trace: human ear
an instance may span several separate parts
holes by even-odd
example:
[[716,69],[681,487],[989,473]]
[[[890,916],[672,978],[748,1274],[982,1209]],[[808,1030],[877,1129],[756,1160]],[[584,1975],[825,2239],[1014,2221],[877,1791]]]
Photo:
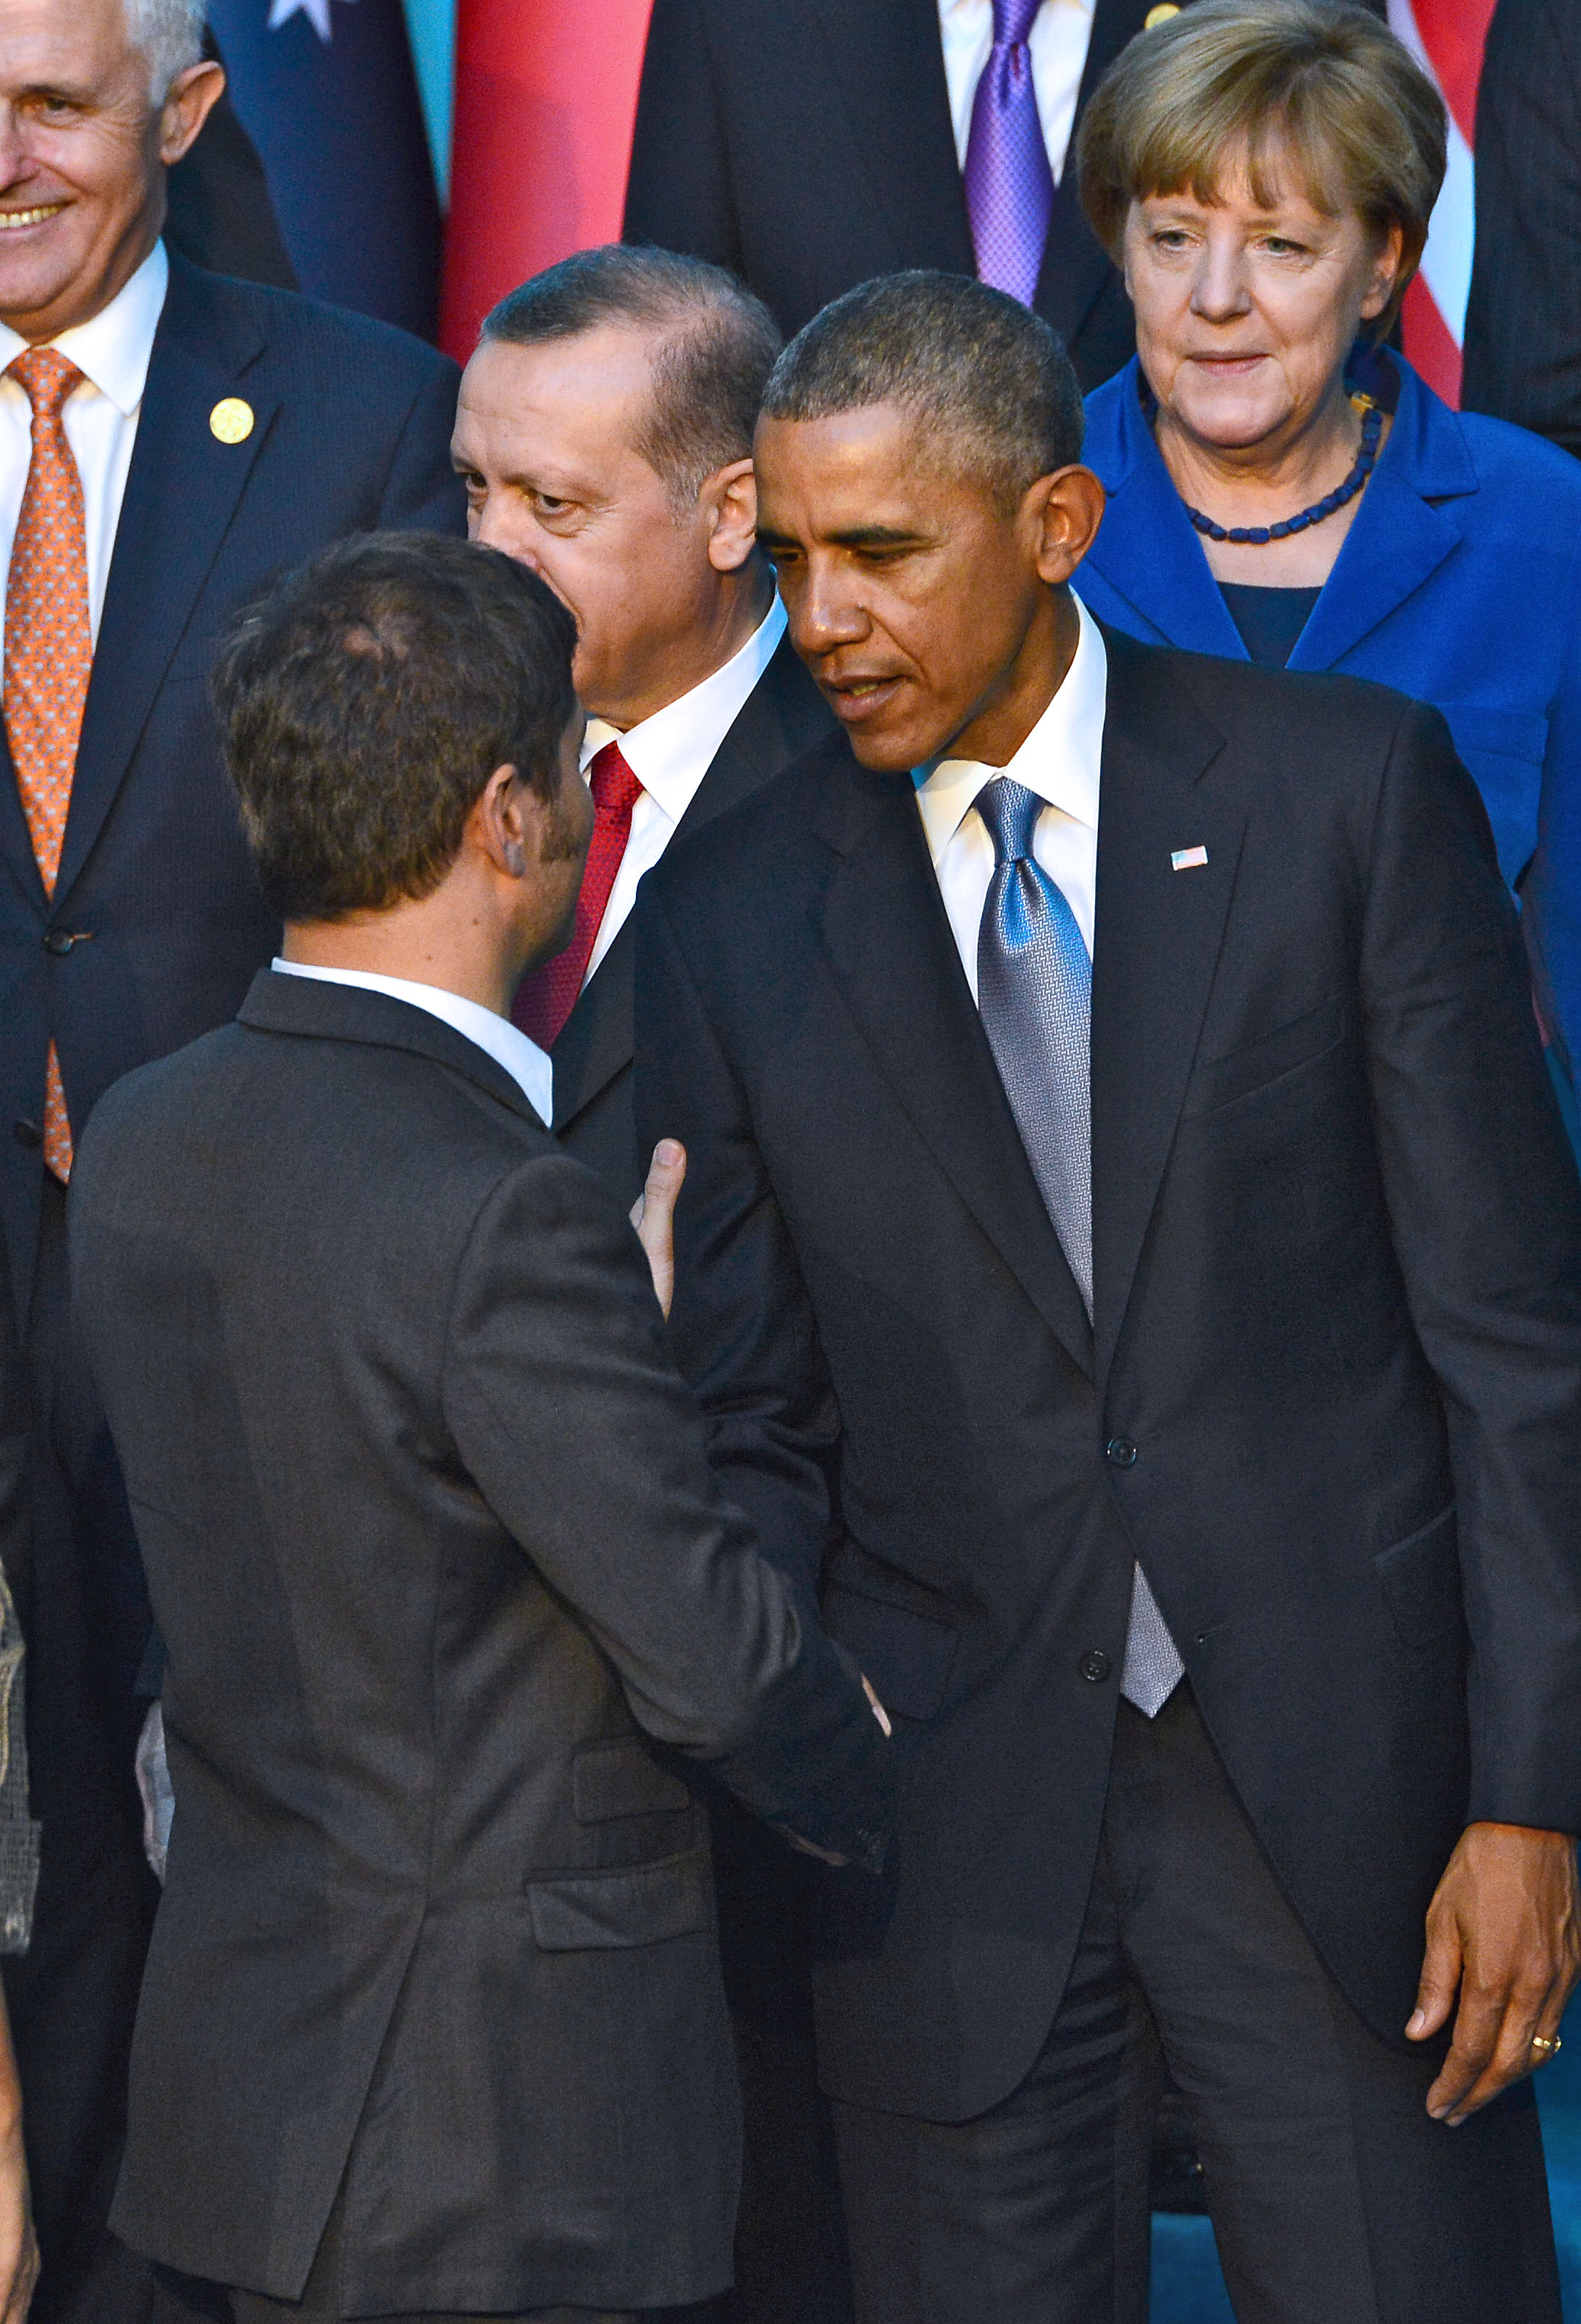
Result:
[[730,464],[712,474],[702,489],[709,528],[708,556],[712,567],[721,574],[739,571],[755,549],[758,512],[757,482],[751,459],[746,458]]
[[1052,586],[1064,585],[1088,551],[1099,528],[1106,503],[1104,487],[1090,469],[1074,464],[1038,480],[1025,497],[1020,520],[1032,534],[1034,561],[1040,579]]
[[495,770],[473,807],[469,821],[475,833],[476,843],[497,872],[518,881],[527,875],[530,859],[527,843],[527,820],[521,786],[514,764],[506,764]]
[[188,153],[225,88],[225,74],[217,61],[205,60],[178,74],[166,96],[160,124],[160,159],[166,167],[171,167]]
[[1361,319],[1372,320],[1381,313],[1392,297],[1400,273],[1403,247],[1403,230],[1399,221],[1394,221],[1374,245],[1371,283],[1360,308]]

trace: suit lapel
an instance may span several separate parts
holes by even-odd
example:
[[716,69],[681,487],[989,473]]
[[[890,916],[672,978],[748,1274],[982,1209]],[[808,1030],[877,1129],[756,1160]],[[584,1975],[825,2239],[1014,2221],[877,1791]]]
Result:
[[[737,805],[806,750],[833,725],[832,717],[786,639],[783,640],[722,743],[675,833],[672,844]],[[566,1127],[634,1058],[634,933],[629,918],[575,1003],[554,1047],[556,1128]]]
[[1089,226],[1080,200],[1075,159],[1076,134],[1089,97],[1103,74],[1132,38],[1142,30],[1151,0],[1097,0],[1069,145],[1059,183],[1034,302],[1036,310],[1047,319],[1069,346],[1080,332],[1111,274],[1110,262]]
[[899,253],[928,253],[926,263],[946,271],[974,274],[975,259],[954,143],[936,0],[869,0],[859,8],[843,0],[806,0],[827,54],[829,86],[846,114],[852,150],[865,160],[876,201]]
[[[1110,675],[1102,768],[1092,1004],[1092,1097],[1095,1333],[1100,1378],[1111,1360],[1190,1074],[1235,883],[1245,821],[1244,812],[1215,797],[1199,780],[1223,746],[1221,738],[1165,664],[1125,637],[1105,630]],[[1176,871],[1171,854],[1206,847],[1207,863]]]
[[1134,362],[1120,375],[1117,387],[1099,391],[1105,408],[1094,426],[1089,457],[1107,485],[1110,509],[1085,560],[1133,610],[1143,634],[1190,651],[1245,661],[1249,657],[1159,450],[1136,392],[1138,371]]
[[877,1063],[941,1169],[1079,1368],[1091,1374],[1091,1340],[1085,1309],[1032,1174],[955,948],[909,785],[844,769],[860,788],[849,828],[836,811],[823,833],[841,858],[819,913],[820,934],[843,996]]
[[209,429],[209,415],[221,398],[234,393],[263,344],[260,332],[215,299],[206,278],[172,256],[169,293],[155,340],[108,582],[73,785],[57,893],[63,899],[91,853],[265,438],[278,401],[251,396],[255,425],[243,444],[221,444]]

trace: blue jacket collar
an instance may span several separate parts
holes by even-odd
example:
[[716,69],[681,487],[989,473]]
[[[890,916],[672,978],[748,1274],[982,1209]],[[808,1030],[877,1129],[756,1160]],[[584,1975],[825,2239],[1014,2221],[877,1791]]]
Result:
[[[1461,422],[1405,362],[1385,350],[1381,358],[1398,376],[1399,397],[1390,436],[1328,583],[1291,658],[1291,669],[1331,669],[1434,572],[1459,544],[1463,530],[1448,502],[1477,491],[1479,481]],[[1189,650],[1245,660],[1246,652],[1160,454],[1138,393],[1139,367],[1135,359],[1089,398],[1085,459],[1103,481],[1111,503],[1088,562],[1141,619],[1145,632]]]

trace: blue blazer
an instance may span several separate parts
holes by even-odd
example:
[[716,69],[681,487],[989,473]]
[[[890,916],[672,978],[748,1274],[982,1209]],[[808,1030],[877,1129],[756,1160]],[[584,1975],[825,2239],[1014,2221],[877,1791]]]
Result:
[[[1507,881],[1520,892],[1540,1010],[1572,1078],[1581,1059],[1581,465],[1533,434],[1494,419],[1450,410],[1404,361],[1384,352],[1400,382],[1394,424],[1356,519],[1289,666],[1298,671],[1342,671],[1387,684],[1437,706],[1448,721],[1459,755],[1480,788]],[[1141,640],[1244,662],[1248,657],[1140,406],[1136,360],[1089,397],[1085,457],[1110,495],[1104,524],[1073,585],[1097,616]]]
[[[256,972],[278,947],[280,927],[260,895],[223,765],[207,687],[216,644],[234,608],[272,576],[341,536],[376,526],[464,530],[464,501],[448,456],[458,372],[437,351],[390,327],[285,293],[205,273],[171,254],[169,295],[156,334],[100,623],[56,889],[47,896],[36,867],[3,730],[0,733],[0,1210],[19,1316],[29,1310],[42,1177],[38,1139],[48,1046],[56,1041],[74,1134],[110,1082],[234,1017]],[[225,398],[243,399],[253,421],[241,443],[219,440],[209,415]]]

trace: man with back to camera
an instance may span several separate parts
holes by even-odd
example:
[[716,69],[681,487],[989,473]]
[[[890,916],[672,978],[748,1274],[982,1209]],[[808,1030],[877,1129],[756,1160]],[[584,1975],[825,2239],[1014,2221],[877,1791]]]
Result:
[[1163,2055],[1187,2098],[1231,2297],[1242,2324],[1558,2324],[1558,2291],[1532,2086],[1576,1977],[1577,1659],[1581,1590],[1574,1484],[1581,1433],[1581,1191],[1541,1065],[1516,929],[1482,809],[1438,715],[1383,689],[1145,649],[1098,628],[1065,586],[1101,520],[1074,376],[1052,335],[1009,300],[958,278],[916,274],[859,288],[809,325],[776,366],[756,444],[762,536],[803,651],[847,729],[647,882],[639,909],[639,995],[666,1038],[639,1047],[639,1121],[685,1142],[671,1341],[711,1416],[717,1471],[784,1571],[796,1571],[896,1715],[900,1842],[880,1890],[827,1879],[815,1979],[861,2323],[1140,2324],[1147,2310],[1146,2129]]
[[886,1817],[887,1752],[855,1668],[800,1611],[710,1479],[696,1409],[671,1365],[641,1253],[613,1199],[547,1132],[549,1064],[504,1013],[519,974],[566,942],[591,827],[567,613],[538,579],[501,556],[441,540],[384,536],[340,545],[277,586],[225,644],[216,680],[234,773],[263,891],[287,925],[283,956],[256,978],[236,1023],[124,1080],[97,1108],[72,1188],[73,1309],[124,1463],[169,1660],[163,1698],[178,1812],[140,2008],[115,2230],[157,2264],[168,2318],[635,2319],[701,2302],[729,2282],[738,2126],[702,1816],[678,1769],[697,1760],[809,1846],[876,1866]]
[[[578,254],[529,281],[492,312],[463,382],[454,443],[474,536],[539,571],[577,619],[577,689],[591,715],[582,753],[598,814],[573,945],[525,981],[514,1001],[514,1020],[553,1056],[556,1129],[628,1206],[643,1181],[631,1103],[634,1024],[632,904],[640,881],[675,837],[700,830],[834,729],[831,715],[788,641],[771,569],[756,546],[751,431],[780,337],[763,307],[720,270],[663,252],[611,247]],[[804,1932],[805,1871],[724,1795],[713,1810],[722,1950],[744,2085],[745,2173],[731,2313],[736,2324],[850,2324],[850,2294],[828,2112],[816,2086]]]
[[32,1949],[5,1969],[20,2058],[43,2270],[35,2313],[42,2324],[142,2324],[148,2285],[103,2236],[124,2125],[125,2057],[152,1904],[131,1769],[148,1613],[124,1494],[96,1404],[67,1344],[64,1208],[73,1139],[100,1093],[121,1074],[229,1019],[279,936],[258,890],[221,766],[206,686],[215,635],[234,605],[273,571],[343,533],[380,524],[462,528],[462,503],[447,462],[456,370],[432,349],[375,323],[193,269],[162,246],[166,175],[193,142],[224,87],[219,66],[201,60],[202,0],[0,0],[0,572],[5,577],[4,696],[0,755],[0,1214],[40,1421],[33,1585],[21,1610],[30,1651],[32,1771],[43,1858]]

